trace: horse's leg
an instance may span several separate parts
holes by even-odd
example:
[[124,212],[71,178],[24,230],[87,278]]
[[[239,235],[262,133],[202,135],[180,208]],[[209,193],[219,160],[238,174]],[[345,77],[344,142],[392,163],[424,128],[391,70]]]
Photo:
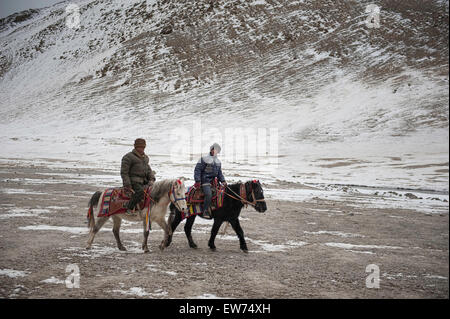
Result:
[[147,225],[145,215],[143,218],[143,231],[144,236],[143,241],[142,248],[144,251],[144,253],[148,253],[149,251],[147,243],[148,242],[149,230],[147,229]]
[[162,250],[167,246],[168,239],[172,234],[171,230],[169,226],[166,222],[164,218],[160,218],[156,220],[156,221],[160,227],[164,230],[165,235],[159,247],[161,251]]
[[108,219],[110,217],[99,217],[96,222],[94,226],[90,231],[90,234],[86,248],[86,249],[90,249],[95,236]]
[[232,220],[231,219],[230,223],[232,227],[236,233],[239,239],[240,243],[240,249],[247,253],[248,251],[247,245],[244,237],[244,233],[242,227],[241,229],[240,223],[238,218],[236,218]]
[[213,226],[211,230],[211,235],[208,244],[211,250],[215,251],[216,249],[216,247],[214,243],[215,239],[216,236],[218,232],[223,221],[222,219],[216,218],[215,217]]
[[172,232],[173,233],[168,236],[167,243],[166,247],[167,247],[171,244],[173,235],[177,227],[181,221],[181,213],[175,208],[171,208],[171,212],[169,216],[168,223],[171,229]]
[[189,246],[194,249],[199,248],[193,240],[191,233],[193,224],[195,220],[196,216],[197,215],[190,216],[192,217],[187,218],[186,223],[184,227],[184,230],[189,243]]
[[112,215],[113,223],[113,233],[117,243],[118,249],[122,251],[126,251],[126,248],[122,245],[119,234],[121,225],[121,220],[122,220],[119,216],[115,215],[113,217]]

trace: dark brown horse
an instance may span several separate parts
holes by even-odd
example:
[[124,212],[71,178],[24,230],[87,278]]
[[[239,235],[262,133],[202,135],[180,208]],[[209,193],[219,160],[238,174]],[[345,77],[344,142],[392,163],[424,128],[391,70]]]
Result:
[[[226,189],[222,207],[212,212],[214,223],[211,230],[211,235],[208,244],[211,250],[215,251],[216,247],[214,243],[217,234],[221,225],[224,221],[229,222],[239,238],[240,243],[240,247],[244,252],[248,252],[247,244],[244,237],[244,233],[240,225],[239,218],[240,213],[244,205],[248,204],[254,207],[257,212],[265,212],[267,208],[264,198],[263,190],[259,181],[254,180],[243,183],[237,183],[229,185]],[[176,228],[182,220],[181,212],[171,203],[170,210],[169,223],[171,227],[172,233],[169,237],[167,242],[169,246],[172,239],[172,235]],[[198,248],[193,240],[191,232],[196,215],[188,217],[184,228],[190,248]],[[244,187],[242,194],[241,187]]]

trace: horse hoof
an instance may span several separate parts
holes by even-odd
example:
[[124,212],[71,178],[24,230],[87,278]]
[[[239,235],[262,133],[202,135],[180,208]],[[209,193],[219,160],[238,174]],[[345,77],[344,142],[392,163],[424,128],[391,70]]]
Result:
[[89,250],[92,248],[89,246],[84,249]]
[[216,247],[210,247],[210,250],[214,252],[217,250]]
[[118,248],[120,249],[118,250],[123,251],[127,251],[127,249],[123,246],[122,246]]
[[150,252],[149,249],[144,249],[144,253],[149,253]]
[[248,249],[241,249],[244,253],[248,253],[249,252]]
[[194,243],[189,243],[190,248],[196,249],[199,247]]

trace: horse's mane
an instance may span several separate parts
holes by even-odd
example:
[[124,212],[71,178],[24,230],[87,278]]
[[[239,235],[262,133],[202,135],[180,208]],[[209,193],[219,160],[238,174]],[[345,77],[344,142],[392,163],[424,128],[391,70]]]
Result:
[[151,194],[151,198],[156,202],[157,202],[166,194],[171,190],[172,185],[175,180],[173,179],[166,179],[154,183],[152,187]]
[[239,194],[240,189],[240,185],[243,184],[245,185],[245,182],[239,181],[239,182],[231,184],[228,184],[228,187]]

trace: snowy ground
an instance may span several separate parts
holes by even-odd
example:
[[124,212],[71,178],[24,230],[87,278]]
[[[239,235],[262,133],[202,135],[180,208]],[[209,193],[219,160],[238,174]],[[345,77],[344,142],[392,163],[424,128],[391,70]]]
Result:
[[[140,223],[124,222],[121,232],[122,240],[128,250],[124,252],[117,250],[109,221],[96,237],[92,250],[88,251],[84,249],[87,238],[86,204],[93,191],[118,181],[108,172],[85,168],[63,168],[63,163],[55,162],[53,166],[36,165],[32,167],[2,160],[0,175],[0,244],[2,251],[0,261],[0,295],[4,298],[104,297],[109,298],[314,298],[448,298],[448,207],[446,195],[431,195],[437,199],[429,199],[425,193],[415,193],[420,199],[409,198],[402,192],[391,193],[373,189],[332,187],[315,188],[296,185],[265,185],[269,211],[262,214],[248,208],[243,210],[240,221],[251,253],[245,254],[240,251],[237,238],[230,227],[216,239],[217,252],[211,252],[206,246],[212,221],[197,219],[193,229],[193,235],[199,247],[196,251],[188,247],[181,225],[175,234],[172,245],[162,252],[157,248],[163,234],[156,224],[149,238],[150,254],[144,254],[141,249],[142,231]],[[379,269],[380,288],[366,288],[367,265],[377,265]],[[67,288],[66,280],[71,273],[66,267],[76,264],[80,271],[80,288]]]

